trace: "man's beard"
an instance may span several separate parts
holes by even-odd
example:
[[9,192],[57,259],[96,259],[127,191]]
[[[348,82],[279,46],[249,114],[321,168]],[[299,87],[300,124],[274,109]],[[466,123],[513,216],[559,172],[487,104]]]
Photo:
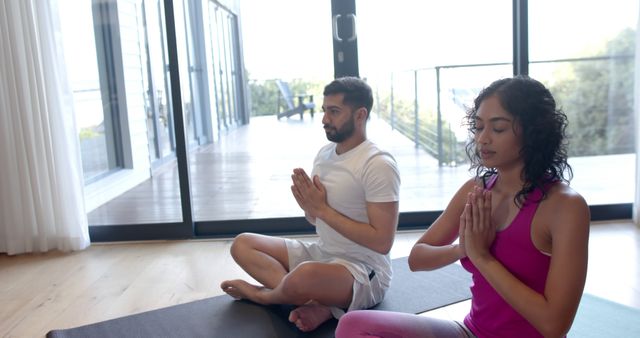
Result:
[[326,136],[329,141],[337,143],[340,143],[352,136],[355,130],[355,120],[353,117],[348,121],[339,129],[337,129],[331,126],[327,125],[323,126],[325,127]]

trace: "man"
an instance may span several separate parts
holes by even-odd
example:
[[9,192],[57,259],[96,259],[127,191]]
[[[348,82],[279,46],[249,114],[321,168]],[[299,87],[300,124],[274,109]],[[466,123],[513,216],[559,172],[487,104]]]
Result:
[[293,169],[291,191],[311,224],[315,225],[319,239],[317,243],[306,243],[296,240],[248,233],[240,234],[232,244],[231,253],[238,264],[263,286],[253,285],[243,280],[224,281],[220,287],[234,298],[247,299],[260,304],[291,304],[299,306],[289,314],[289,318],[301,331],[311,331],[333,316],[339,318],[345,311],[368,308],[380,302],[389,286],[392,274],[389,254],[397,227],[400,178],[394,158],[367,139],[366,125],[373,103],[371,88],[363,80],[353,77],[338,78],[325,87],[323,105],[324,116],[322,120],[327,138],[331,143],[321,148],[315,159],[311,178],[302,168]]

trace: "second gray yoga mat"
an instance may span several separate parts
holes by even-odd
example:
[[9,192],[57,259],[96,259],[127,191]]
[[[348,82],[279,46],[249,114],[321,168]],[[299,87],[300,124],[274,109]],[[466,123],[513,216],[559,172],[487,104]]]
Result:
[[[273,306],[267,307],[244,301],[236,301],[227,295],[210,298],[146,312],[79,327],[67,329],[53,330],[47,334],[47,338],[61,338],[90,337],[95,338],[122,337],[186,337],[257,338],[320,337],[332,337],[337,321],[329,320],[312,333],[302,333],[286,319],[292,306]],[[454,264],[434,271],[424,272],[411,272],[408,267],[407,257],[393,259],[394,276],[391,287],[382,303],[374,309],[415,313],[423,312],[465,300],[470,297],[470,276],[461,266]]]

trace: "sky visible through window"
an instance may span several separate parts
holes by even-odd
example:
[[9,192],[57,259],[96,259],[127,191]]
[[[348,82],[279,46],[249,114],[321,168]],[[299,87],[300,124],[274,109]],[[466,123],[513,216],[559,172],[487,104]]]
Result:
[[[358,0],[356,4],[359,57],[361,74],[371,71],[405,70],[443,65],[500,62],[511,62],[512,11],[511,0],[476,1],[472,0],[435,1],[398,0],[393,2],[378,0]],[[330,0],[276,0],[272,1],[254,0],[241,0],[241,11],[245,61],[251,79],[296,78],[323,78],[333,73]],[[638,13],[638,0],[583,1],[579,0],[538,0],[529,2],[530,59],[537,60],[574,57],[597,46],[614,36],[624,27],[636,28]]]

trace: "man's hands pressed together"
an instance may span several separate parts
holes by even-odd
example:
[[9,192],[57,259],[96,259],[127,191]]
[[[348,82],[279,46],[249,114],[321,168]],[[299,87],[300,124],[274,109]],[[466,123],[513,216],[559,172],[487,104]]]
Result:
[[304,170],[300,168],[295,168],[291,176],[292,182],[291,190],[298,204],[305,212],[306,216],[315,221],[316,218],[320,217],[329,206],[327,203],[327,194],[324,186],[317,175],[311,180]]

